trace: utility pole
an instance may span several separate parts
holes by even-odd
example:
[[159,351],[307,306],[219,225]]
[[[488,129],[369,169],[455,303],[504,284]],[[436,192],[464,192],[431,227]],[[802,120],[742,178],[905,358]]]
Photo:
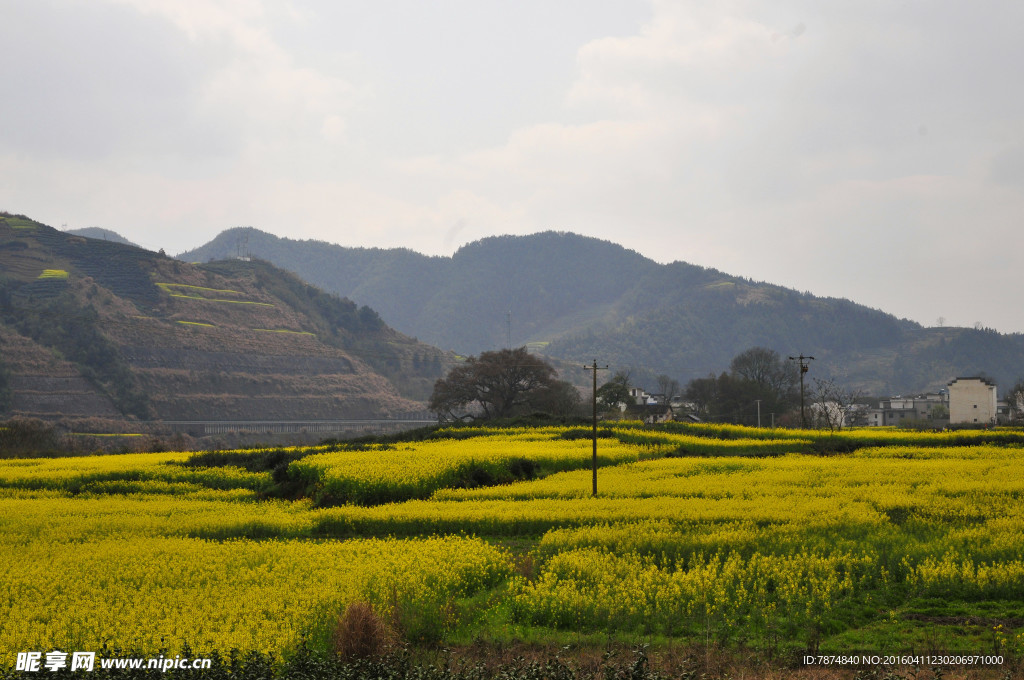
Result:
[[592,398],[593,412],[593,424],[592,437],[593,443],[592,466],[592,495],[597,496],[597,401],[596,397],[597,387],[597,370],[607,370],[609,366],[599,367],[594,359],[592,366],[583,365],[582,369],[593,371],[593,394]]
[[807,429],[807,424],[805,410],[805,399],[804,374],[808,372],[809,365],[805,362],[816,359],[812,356],[805,356],[801,354],[797,357],[789,356],[788,359],[799,362],[800,370],[800,382],[801,404],[801,424],[802,428]]
[[761,412],[760,405],[762,400],[760,399],[755,400],[757,407],[757,427],[761,429]]

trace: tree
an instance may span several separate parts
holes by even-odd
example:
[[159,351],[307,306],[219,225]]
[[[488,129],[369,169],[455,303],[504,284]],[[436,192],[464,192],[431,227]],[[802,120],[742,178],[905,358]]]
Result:
[[761,413],[781,415],[798,403],[797,385],[799,377],[796,366],[785,361],[776,351],[761,347],[753,347],[734,357],[730,364],[730,371],[704,378],[691,380],[685,391],[686,398],[695,404],[699,415],[719,420],[745,424],[757,424],[758,401]]
[[1021,379],[1003,396],[1009,407],[1011,419],[1015,422],[1019,422],[1024,421],[1024,379]]
[[668,375],[662,374],[657,377],[657,382],[659,391],[664,397],[665,403],[669,403],[676,396],[680,394],[680,385],[678,381],[669,377]]
[[836,384],[834,380],[815,378],[812,393],[812,401],[813,421],[822,427],[826,427],[831,431],[840,431],[848,422],[851,410],[855,403],[861,396],[860,392],[844,388]]
[[578,389],[567,381],[555,380],[550,385],[537,390],[530,402],[531,410],[535,412],[542,412],[561,417],[580,415],[581,397]]
[[573,399],[570,390],[576,391],[571,385],[557,380],[554,368],[522,347],[514,350],[508,349],[483,353],[452,369],[445,378],[437,380],[428,407],[444,420],[453,420],[465,417],[501,418],[536,411],[564,411]]
[[715,375],[711,374],[706,378],[699,378],[691,380],[688,384],[684,394],[687,400],[694,404],[698,415],[705,416],[710,415],[713,411],[718,399],[718,381]]
[[622,371],[618,371],[610,380],[598,388],[596,397],[599,407],[604,410],[620,409],[620,404],[627,406],[633,404],[633,400],[629,393],[630,387],[630,376],[628,372]]
[[796,366],[787,362],[774,350],[762,347],[752,347],[733,358],[729,368],[733,377],[743,379],[757,384],[776,400],[783,401],[794,393],[799,380],[799,374]]

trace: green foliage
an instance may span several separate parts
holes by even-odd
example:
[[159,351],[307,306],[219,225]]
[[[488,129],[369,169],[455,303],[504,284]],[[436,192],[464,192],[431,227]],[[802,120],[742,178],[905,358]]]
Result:
[[604,410],[618,409],[622,405],[630,406],[634,403],[629,391],[631,386],[628,374],[620,371],[615,374],[610,380],[599,387],[596,395],[598,407]]
[[283,475],[290,463],[309,455],[313,452],[310,448],[299,448],[285,449],[280,447],[268,450],[261,449],[253,452],[245,451],[206,451],[191,456],[179,464],[188,467],[239,467],[250,472],[272,472],[275,476]]

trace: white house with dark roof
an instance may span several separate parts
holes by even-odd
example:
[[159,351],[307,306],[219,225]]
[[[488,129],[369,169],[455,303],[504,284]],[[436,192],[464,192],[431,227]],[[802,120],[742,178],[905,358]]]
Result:
[[996,384],[990,379],[982,377],[959,377],[948,383],[949,396],[950,424],[995,424],[997,417],[997,407]]

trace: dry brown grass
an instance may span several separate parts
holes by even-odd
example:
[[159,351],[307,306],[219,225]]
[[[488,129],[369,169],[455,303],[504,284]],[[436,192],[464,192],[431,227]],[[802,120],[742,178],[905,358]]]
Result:
[[525,578],[528,582],[533,582],[536,577],[536,567],[533,555],[532,553],[525,553],[516,557],[515,562],[515,570],[517,574]]
[[356,601],[348,605],[336,624],[332,638],[333,651],[342,659],[370,658],[382,656],[392,649],[396,643],[397,637],[391,627],[377,615],[370,604],[364,601]]

